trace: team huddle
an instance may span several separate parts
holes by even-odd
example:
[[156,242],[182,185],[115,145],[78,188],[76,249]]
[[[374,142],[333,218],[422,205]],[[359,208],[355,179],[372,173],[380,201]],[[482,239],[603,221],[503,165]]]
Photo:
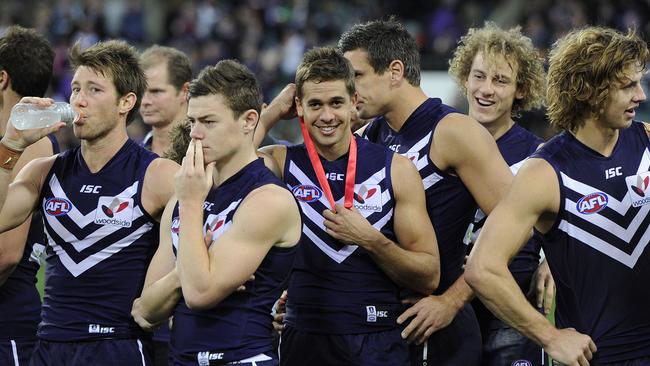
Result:
[[[102,41],[83,50],[78,43],[68,52],[73,71],[70,102],[78,116],[71,126],[81,145],[61,152],[52,134],[65,124],[19,131],[8,122],[11,107],[20,101],[48,108],[54,101],[43,97],[52,73],[53,51],[45,39],[34,31],[12,26],[0,40],[0,346],[0,365],[361,365],[486,365],[527,366],[548,364],[548,355],[559,365],[650,366],[650,275],[649,232],[650,125],[635,120],[635,110],[646,98],[641,84],[649,54],[646,43],[634,33],[593,26],[572,31],[555,42],[544,71],[544,59],[518,27],[506,31],[491,23],[471,30],[459,40],[448,70],[468,100],[468,116],[426,94],[420,86],[420,57],[416,42],[403,25],[392,18],[357,24],[341,35],[336,47],[319,47],[306,51],[291,83],[266,106],[255,74],[236,60],[222,60],[204,68],[193,80],[188,57],[176,49],[154,45],[140,54],[124,41]],[[546,142],[514,122],[513,115],[544,105],[551,125],[562,131]],[[298,117],[303,144],[260,146],[268,131],[280,120]],[[141,145],[130,138],[126,126],[139,115],[152,129]],[[34,286],[40,250],[47,261],[43,305]],[[555,325],[546,318],[555,303]]]

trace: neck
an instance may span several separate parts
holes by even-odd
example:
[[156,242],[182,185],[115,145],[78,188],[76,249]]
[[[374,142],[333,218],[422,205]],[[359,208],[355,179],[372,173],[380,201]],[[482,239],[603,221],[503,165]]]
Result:
[[153,125],[152,130],[151,151],[161,156],[167,150],[171,143],[170,135],[169,134],[172,128],[173,124],[171,123],[166,125],[158,127]]
[[2,96],[2,107],[0,110],[0,135],[4,136],[6,129],[7,124],[10,116],[11,110],[15,104],[16,104],[20,101],[21,97],[15,93],[10,91],[6,91]]
[[486,123],[481,123],[481,125],[487,129],[494,139],[496,141],[508,131],[516,123],[510,118],[502,120],[497,120],[492,122]]
[[129,139],[124,124],[120,124],[105,135],[101,137],[91,140],[81,139],[81,152],[85,162],[91,172],[95,173],[102,169],[109,160],[113,158],[126,142]]
[[313,138],[315,148],[319,155],[323,157],[329,161],[334,161],[349,152],[350,141],[352,137],[352,132],[348,129],[346,129],[340,140],[334,144],[329,146],[320,146]]
[[396,97],[391,101],[391,105],[389,107],[389,111],[384,114],[384,116],[391,128],[395,131],[399,131],[414,111],[428,99],[427,95],[424,92],[419,86],[413,86],[405,82],[407,84],[393,91]]
[[215,163],[215,168],[213,174],[213,185],[215,188],[219,186],[228,179],[244,168],[244,167],[257,159],[257,154],[252,144],[248,144],[245,146],[240,148],[233,154]]
[[619,129],[604,127],[594,119],[588,119],[585,123],[585,125],[579,128],[574,134],[577,140],[594,150],[607,157],[611,155],[619,137]]

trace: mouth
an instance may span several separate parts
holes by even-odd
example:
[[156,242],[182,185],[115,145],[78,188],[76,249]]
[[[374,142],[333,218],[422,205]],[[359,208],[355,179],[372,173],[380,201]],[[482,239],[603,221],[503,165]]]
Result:
[[482,107],[489,107],[495,104],[495,102],[493,101],[488,100],[476,97],[475,96],[475,100],[478,105]]
[[338,125],[317,126],[315,124],[314,128],[315,126],[323,135],[328,136],[332,135],[341,124],[336,124]]
[[638,106],[636,106],[625,110],[625,115],[630,118],[634,118],[635,116],[635,111]]

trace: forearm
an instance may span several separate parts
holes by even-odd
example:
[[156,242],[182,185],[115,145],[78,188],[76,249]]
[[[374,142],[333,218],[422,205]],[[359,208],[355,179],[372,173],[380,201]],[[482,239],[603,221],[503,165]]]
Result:
[[382,235],[383,239],[376,242],[369,250],[371,256],[384,272],[396,283],[402,286],[425,295],[431,294],[435,289],[439,282],[439,268],[433,255],[423,252],[414,252],[406,250],[402,248]]
[[520,288],[515,281],[506,264],[497,268],[492,268],[481,271],[480,276],[472,276],[471,285],[487,308],[497,317],[507,323],[527,337],[542,345],[548,344],[555,334],[557,330],[543,315],[536,311],[525,297]]
[[190,205],[180,202],[179,210],[181,225],[178,250],[177,267],[178,274],[183,292],[186,299],[191,301],[197,296],[201,296],[210,290],[213,277],[211,273],[211,269],[209,253],[204,241],[202,230],[202,207],[197,205]]
[[140,298],[134,303],[133,312],[134,317],[139,315],[150,323],[154,324],[166,320],[172,313],[182,294],[179,277],[175,269],[165,276],[145,288],[142,293]]

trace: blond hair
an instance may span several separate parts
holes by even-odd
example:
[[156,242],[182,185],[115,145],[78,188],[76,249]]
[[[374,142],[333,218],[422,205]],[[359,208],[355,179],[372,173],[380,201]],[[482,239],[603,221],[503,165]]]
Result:
[[543,106],[544,99],[545,75],[543,67],[543,58],[533,45],[531,39],[522,34],[520,26],[505,31],[493,23],[487,21],[483,28],[471,28],[466,35],[461,38],[450,62],[449,73],[454,79],[465,95],[467,91],[465,84],[468,79],[472,64],[475,57],[478,53],[482,53],[486,59],[491,55],[499,54],[503,56],[513,69],[517,66],[516,88],[523,94],[523,98],[514,100],[512,108],[513,114],[519,111],[524,111]]

